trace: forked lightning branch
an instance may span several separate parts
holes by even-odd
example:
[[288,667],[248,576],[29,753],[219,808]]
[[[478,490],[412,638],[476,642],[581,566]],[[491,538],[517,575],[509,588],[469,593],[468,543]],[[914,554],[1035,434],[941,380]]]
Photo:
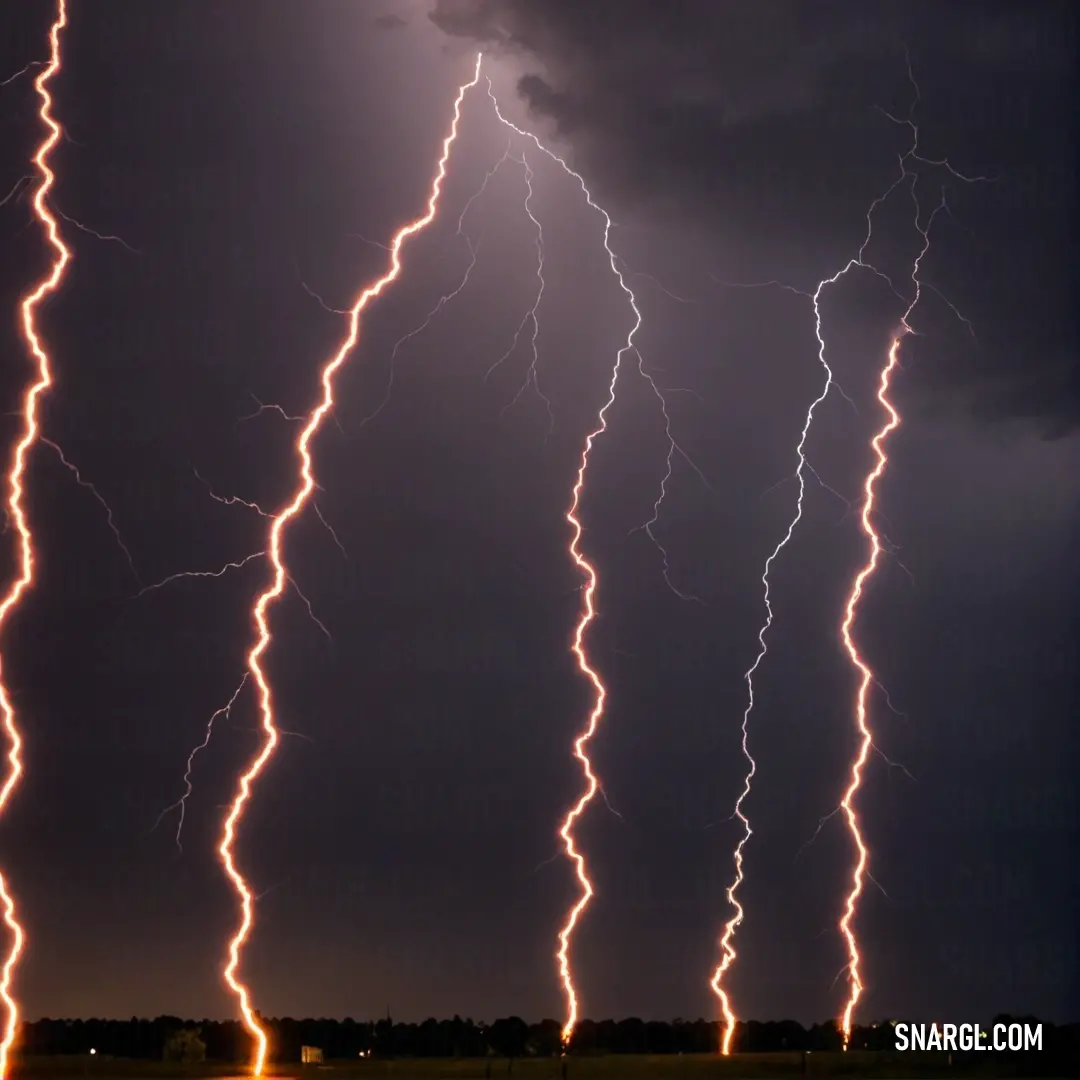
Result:
[[988,1027],[971,1023],[950,1024],[926,1023],[894,1023],[894,1049],[898,1051],[938,1051],[961,1052],[974,1051],[1017,1052],[1042,1050],[1042,1025],[1038,1023],[996,1023]]

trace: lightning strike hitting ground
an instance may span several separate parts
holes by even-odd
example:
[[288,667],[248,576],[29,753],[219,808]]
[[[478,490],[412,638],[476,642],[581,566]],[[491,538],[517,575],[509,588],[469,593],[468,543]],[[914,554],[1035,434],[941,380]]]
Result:
[[[18,534],[19,572],[7,588],[0,604],[0,635],[35,576],[33,541],[23,502],[27,457],[39,438],[38,403],[53,381],[49,357],[37,329],[37,311],[42,302],[58,289],[72,255],[61,238],[57,220],[46,204],[46,198],[56,179],[48,164],[49,155],[61,136],[61,128],[51,114],[52,99],[47,86],[61,67],[60,39],[67,22],[66,0],[58,0],[55,18],[49,31],[50,59],[33,83],[40,100],[39,116],[47,132],[32,159],[41,180],[32,200],[33,212],[42,225],[54,257],[48,273],[21,301],[22,329],[26,344],[36,363],[38,373],[24,395],[22,410],[23,432],[15,445],[6,478],[8,490],[7,513]],[[9,1058],[18,1033],[19,1009],[12,992],[13,977],[24,947],[25,933],[17,917],[16,905],[5,876],[0,871],[0,902],[10,941],[0,974],[0,995],[6,1010],[0,1048],[0,1080],[8,1077]],[[0,660],[0,706],[5,734],[8,741],[7,772],[0,790],[0,817],[5,810],[22,777],[22,738],[7,686],[3,681]]]
[[[816,411],[837,384],[831,367],[826,358],[826,343],[822,332],[821,297],[826,286],[834,284],[855,267],[862,267],[885,277],[862,260],[872,237],[874,212],[885,198],[880,198],[872,204],[867,214],[867,232],[857,255],[835,274],[819,281],[812,294],[774,280],[746,285],[720,282],[728,287],[749,288],[776,286],[808,298],[812,304],[818,361],[824,370],[825,378],[818,396],[809,404],[796,448],[797,466],[794,474],[798,487],[795,512],[783,536],[765,562],[761,579],[766,617],[758,633],[758,651],[751,666],[744,675],[748,693],[748,703],[743,715],[741,729],[741,751],[749,766],[732,814],[744,830],[733,853],[735,876],[724,895],[735,912],[725,925],[720,941],[722,956],[719,966],[715,969],[710,985],[719,1000],[725,1024],[721,1041],[721,1054],[729,1054],[737,1020],[728,995],[723,986],[724,978],[737,957],[733,944],[736,931],[743,921],[745,912],[736,895],[744,879],[744,850],[753,833],[743,805],[751,790],[757,764],[749,751],[749,724],[754,705],[754,676],[767,654],[766,636],[774,618],[771,602],[770,572],[776,559],[791,540],[803,516],[807,470],[817,477],[804,454]],[[903,178],[888,189],[890,193]]]
[[767,653],[766,636],[773,622],[770,589],[770,573],[773,563],[791,540],[802,518],[806,486],[805,474],[808,469],[813,472],[806,459],[805,449],[816,411],[836,384],[832,369],[826,359],[826,346],[822,331],[820,297],[826,285],[834,284],[853,267],[864,265],[861,260],[872,234],[872,218],[876,202],[867,214],[867,233],[858,255],[833,276],[821,280],[812,294],[773,281],[738,287],[760,287],[774,285],[810,298],[813,308],[818,360],[825,372],[825,379],[820,392],[807,409],[796,450],[798,462],[794,475],[798,485],[796,509],[784,535],[765,562],[761,579],[766,616],[758,634],[759,649],[751,666],[744,675],[748,693],[748,703],[743,715],[741,727],[741,751],[749,766],[732,814],[744,830],[733,853],[735,876],[724,895],[735,912],[725,925],[720,941],[722,956],[719,966],[715,969],[710,985],[720,1002],[724,1025],[720,1048],[723,1055],[730,1055],[736,1020],[728,994],[723,987],[724,978],[737,956],[733,944],[736,931],[743,921],[745,912],[736,895],[744,879],[744,850],[753,833],[743,805],[751,790],[757,764],[749,751],[749,723],[754,704],[754,676]]
[[[732,816],[739,821],[744,831],[734,851],[735,876],[725,895],[735,912],[725,925],[720,944],[723,956],[709,984],[719,999],[725,1023],[720,1052],[730,1054],[736,1019],[722,981],[736,958],[732,940],[745,915],[736,895],[744,878],[743,865],[745,847],[753,833],[742,807],[750,792],[757,766],[747,747],[749,720],[754,704],[754,677],[767,652],[765,637],[773,622],[769,575],[773,563],[792,538],[804,512],[805,474],[808,470],[823,488],[849,502],[823,482],[806,458],[805,449],[815,412],[834,387],[854,409],[854,403],[843,393],[826,358],[820,303],[824,287],[833,285],[855,268],[867,270],[886,282],[896,297],[904,299],[889,277],[866,260],[865,255],[873,237],[873,215],[901,184],[910,180],[917,227],[925,244],[915,260],[912,277],[916,290],[901,322],[902,332],[893,343],[878,400],[891,410],[884,396],[895,363],[902,335],[912,332],[906,322],[921,296],[922,284],[918,277],[919,265],[929,246],[929,229],[937,212],[948,208],[944,195],[924,227],[920,225],[920,207],[914,190],[919,176],[908,168],[909,160],[945,168],[953,178],[970,183],[990,180],[985,177],[967,177],[955,170],[947,160],[934,161],[918,155],[919,132],[913,116],[921,98],[909,60],[906,56],[908,76],[915,94],[907,119],[899,119],[880,109],[891,122],[908,127],[913,138],[907,150],[898,156],[899,174],[885,192],[873,200],[866,214],[866,233],[858,252],[837,273],[818,282],[813,294],[778,281],[745,284],[716,281],[728,287],[751,288],[775,286],[808,298],[812,303],[818,358],[826,377],[820,393],[809,406],[796,450],[798,462],[794,476],[799,486],[795,513],[781,541],[765,561],[762,579],[766,617],[758,633],[759,651],[744,677],[749,692],[741,729],[741,750],[749,766]],[[858,725],[863,741],[852,768],[852,783],[839,807],[820,821],[817,831],[842,808],[859,852],[852,887],[840,928],[848,945],[852,992],[842,1020],[845,1048],[850,1031],[852,1011],[862,989],[858,976],[858,949],[850,924],[866,873],[868,854],[862,841],[851,801],[860,784],[863,766],[873,745],[866,723],[866,691],[876,679],[857,657],[849,633],[863,582],[873,573],[879,554],[886,549],[879,534],[872,531],[869,515],[873,509],[872,489],[884,468],[883,442],[899,421],[878,433],[872,445],[882,460],[866,482],[866,498],[861,515],[862,526],[872,537],[872,559],[856,579],[842,632],[845,647],[864,678],[857,700]],[[971,324],[939,290],[934,290],[973,334]]]
[[828,282],[822,281],[813,295],[816,329],[819,345],[818,358],[825,371],[825,381],[821,391],[808,408],[796,450],[798,463],[795,474],[798,484],[798,494],[795,513],[783,537],[765,561],[762,577],[766,618],[758,633],[759,651],[744,677],[748,690],[748,703],[743,715],[741,729],[741,750],[748,765],[742,789],[735,803],[733,814],[742,827],[743,833],[734,851],[735,878],[726,891],[727,902],[734,908],[734,913],[725,925],[720,944],[723,955],[710,984],[720,1003],[725,1023],[720,1050],[725,1055],[730,1053],[736,1020],[727,992],[723,988],[724,977],[736,958],[733,942],[735,933],[744,918],[744,910],[737,898],[737,892],[744,878],[743,864],[745,847],[752,835],[750,823],[743,810],[743,803],[750,793],[757,765],[749,750],[749,722],[754,703],[753,677],[767,652],[765,637],[773,622],[769,576],[772,564],[791,539],[802,516],[805,491],[805,447],[816,409],[825,399],[833,383],[832,371],[825,358],[825,345],[820,333],[821,325],[818,303],[821,289]]
[[400,228],[390,244],[391,267],[383,276],[362,290],[350,310],[348,333],[337,351],[321,370],[322,399],[308,416],[295,444],[299,465],[299,485],[290,501],[271,519],[268,548],[273,569],[273,581],[256,599],[251,612],[258,636],[247,657],[248,669],[258,693],[264,745],[239,777],[236,792],[224,821],[218,851],[224,869],[240,901],[241,921],[229,943],[222,976],[237,1000],[244,1024],[256,1043],[251,1075],[261,1077],[267,1060],[268,1036],[252,1010],[249,987],[238,976],[241,954],[253,927],[255,898],[248,883],[235,863],[234,844],[238,827],[256,781],[272,757],[282,733],[275,720],[271,686],[260,662],[271,642],[269,609],[283,594],[289,581],[282,550],[286,529],[307,505],[315,488],[310,444],[334,404],[333,379],[358,340],[360,315],[401,273],[400,251],[405,241],[428,226],[435,218],[452,145],[456,139],[464,96],[479,81],[481,57],[477,57],[473,78],[459,88],[454,105],[453,119],[449,133],[444,139],[425,214]]
[[[854,803],[870,751],[875,748],[868,716],[868,697],[871,686],[880,686],[877,677],[859,652],[853,636],[853,630],[864,588],[876,571],[881,554],[887,550],[879,530],[874,525],[876,487],[887,466],[886,444],[891,434],[900,426],[901,417],[888,396],[892,378],[900,361],[900,350],[904,337],[915,333],[908,321],[921,299],[923,286],[920,276],[921,263],[930,248],[930,230],[938,213],[948,209],[944,194],[924,226],[920,224],[921,212],[915,189],[915,177],[910,190],[915,207],[915,224],[924,242],[914,261],[911,278],[914,292],[891,343],[879,380],[877,399],[887,415],[886,422],[871,439],[876,461],[864,481],[864,495],[860,516],[861,527],[869,542],[870,550],[867,560],[855,576],[845,605],[841,633],[844,648],[859,677],[854,709],[859,742],[850,770],[850,781],[839,804],[857,852],[850,888],[838,926],[848,950],[849,995],[840,1021],[844,1048],[848,1048],[854,1011],[864,988],[860,972],[861,957],[852,924],[866,879],[874,881],[869,871],[869,851],[864,841]],[[927,162],[936,165],[945,164],[953,176],[960,177],[946,162]],[[917,144],[917,129],[913,126],[913,149]],[[952,304],[945,300],[949,307],[964,321]]]
[[[878,684],[875,674],[858,652],[852,632],[864,586],[873,577],[881,554],[887,550],[879,530],[874,526],[875,489],[887,466],[885,447],[889,437],[900,424],[900,417],[888,396],[891,380],[897,366],[903,337],[914,332],[908,322],[922,295],[921,263],[930,248],[930,230],[938,213],[949,208],[943,187],[940,201],[923,226],[920,222],[922,215],[917,192],[918,173],[908,170],[908,161],[944,168],[951,177],[965,183],[992,182],[994,178],[982,176],[969,177],[957,171],[946,159],[934,160],[919,155],[919,129],[914,116],[921,101],[920,91],[907,56],[907,74],[915,95],[905,120],[880,110],[891,122],[909,128],[912,137],[909,149],[898,157],[901,175],[874,206],[880,205],[906,179],[910,179],[910,192],[914,207],[915,226],[924,241],[912,267],[913,294],[902,317],[881,372],[877,398],[889,418],[871,441],[876,460],[864,483],[864,498],[860,516],[861,527],[870,543],[870,555],[853,580],[840,630],[844,647],[859,677],[854,710],[859,741],[850,771],[850,781],[839,804],[857,852],[850,888],[838,926],[848,950],[849,995],[840,1020],[844,1048],[848,1048],[854,1011],[864,988],[860,972],[861,955],[852,925],[865,879],[874,881],[869,872],[869,852],[864,841],[853,801],[861,786],[863,770],[874,743],[868,719],[867,701],[870,687]],[[946,297],[941,297],[951,311],[973,332],[971,324]]]
[[842,1015],[841,1028],[845,1050],[850,1038],[853,1012],[863,990],[859,967],[860,957],[857,941],[851,926],[863,888],[863,879],[868,873],[869,852],[863,840],[853,802],[861,784],[862,775],[872,744],[872,735],[867,718],[867,693],[875,677],[859,653],[852,637],[852,629],[864,584],[873,574],[883,549],[871,518],[874,507],[875,487],[886,467],[885,441],[900,424],[900,417],[887,396],[892,375],[898,363],[902,336],[910,331],[905,317],[901,333],[894,338],[888,353],[888,360],[881,373],[877,398],[888,414],[888,420],[873,438],[871,443],[877,460],[865,482],[863,503],[860,520],[871,547],[869,558],[857,574],[847,601],[841,631],[844,646],[860,677],[856,700],[856,723],[860,738],[858,750],[851,768],[851,780],[840,803],[858,854],[852,877],[852,884],[839,925],[847,945],[849,956],[850,993]]
[[586,437],[566,518],[572,534],[568,552],[575,566],[585,579],[580,617],[574,632],[572,647],[580,671],[594,691],[594,703],[585,726],[574,740],[573,753],[581,766],[585,781],[585,790],[566,813],[559,830],[566,854],[573,863],[581,894],[568,912],[558,936],[559,945],[556,958],[567,1005],[567,1015],[561,1032],[564,1051],[578,1022],[579,1008],[570,959],[571,940],[578,923],[594,894],[594,888],[588,876],[585,856],[577,849],[574,839],[574,826],[602,788],[587,753],[588,744],[595,734],[605,711],[606,689],[598,673],[591,665],[585,645],[587,631],[596,617],[595,596],[598,585],[597,571],[579,548],[583,530],[578,514],[592,448],[596,440],[607,431],[606,415],[615,400],[617,383],[624,355],[635,350],[634,339],[642,320],[634,294],[626,282],[610,243],[612,220],[607,212],[595,202],[583,178],[562,159],[544,146],[535,135],[516,126],[502,115],[489,80],[488,92],[499,120],[511,130],[531,141],[579,184],[589,206],[604,218],[603,243],[612,270],[629,303],[635,319],[625,341],[616,353],[606,400],[599,412],[597,427]]

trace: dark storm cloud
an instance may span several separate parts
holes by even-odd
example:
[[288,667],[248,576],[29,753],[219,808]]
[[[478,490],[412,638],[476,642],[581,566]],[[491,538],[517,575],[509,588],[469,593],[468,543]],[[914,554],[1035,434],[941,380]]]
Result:
[[389,30],[399,29],[408,25],[408,21],[399,15],[394,13],[387,13],[378,16],[373,20],[374,24],[378,29]]
[[1069,5],[1055,2],[1018,6],[991,2],[950,4],[948,8],[928,3],[867,5],[847,0],[809,7],[798,0],[770,0],[752,5],[714,0],[679,0],[659,7],[648,0],[605,0],[573,5],[551,0],[436,0],[430,18],[443,32],[530,55],[545,64],[547,76],[528,75],[523,86],[531,103],[567,129],[601,121],[648,146],[660,136],[655,123],[669,106],[701,108],[718,127],[751,122],[770,115],[808,113],[826,102],[831,84],[864,72],[883,55],[891,59],[904,44],[926,40],[961,64],[989,65],[1002,73],[1022,73],[1050,81],[1068,74],[1071,56],[1066,28],[1070,14]]
[[[865,4],[849,0],[807,5],[797,0],[737,3],[720,0],[603,0],[570,4],[554,0],[436,0],[430,18],[444,32],[517,57],[526,70],[517,87],[534,115],[545,117],[571,142],[582,167],[615,206],[682,221],[707,215],[729,243],[733,229],[744,230],[744,243],[803,266],[800,247],[834,254],[829,245],[859,225],[851,213],[880,190],[903,136],[873,106],[904,113],[913,98],[903,59],[907,47],[922,95],[923,152],[931,157],[950,156],[968,172],[1000,177],[993,189],[949,195],[978,201],[959,212],[965,225],[981,235],[989,262],[966,271],[980,280],[969,289],[986,345],[977,356],[935,358],[927,393],[977,418],[1020,418],[1035,421],[1047,437],[1073,430],[1080,416],[1076,334],[1063,281],[1071,282],[1069,231],[1074,175],[1070,109],[1076,17],[1071,4],[1057,0],[1021,5],[999,2]],[[939,181],[960,184],[928,169],[927,200]],[[1024,221],[1019,256],[1007,251]]]
[[809,7],[798,0],[770,0],[752,5],[711,0],[680,0],[659,7],[647,0],[610,0],[572,5],[550,0],[437,0],[431,18],[444,32],[531,55],[545,64],[547,75],[526,75],[520,87],[532,106],[553,118],[563,131],[604,124],[594,135],[621,136],[624,147],[644,156],[663,137],[658,125],[670,108],[689,109],[707,118],[714,129],[753,122],[769,116],[809,113],[828,103],[831,85],[865,83],[867,68],[883,56],[892,60],[901,44],[925,38],[927,20],[933,18],[933,46],[964,64],[989,65],[1001,72],[1033,74],[1047,80],[1067,74],[1070,56],[1067,37],[1061,33],[1065,9],[1060,3],[1032,5],[1019,12],[1015,5],[956,3],[944,11],[940,5],[861,4],[846,0]]

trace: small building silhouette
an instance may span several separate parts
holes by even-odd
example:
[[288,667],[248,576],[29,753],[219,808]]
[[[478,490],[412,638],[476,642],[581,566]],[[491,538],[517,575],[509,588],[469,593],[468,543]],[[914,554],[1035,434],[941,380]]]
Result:
[[323,1064],[324,1057],[322,1048],[305,1045],[301,1047],[301,1062],[305,1064]]

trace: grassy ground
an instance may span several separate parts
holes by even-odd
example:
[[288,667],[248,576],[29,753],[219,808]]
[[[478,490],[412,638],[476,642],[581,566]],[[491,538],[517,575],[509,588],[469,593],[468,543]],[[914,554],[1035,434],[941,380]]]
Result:
[[[567,1059],[567,1080],[752,1080],[779,1077],[802,1077],[800,1054],[738,1054],[724,1060],[714,1055],[611,1055]],[[295,1077],[304,1080],[478,1080],[490,1076],[491,1080],[562,1080],[562,1062],[557,1059],[525,1059],[515,1061],[511,1070],[506,1059],[476,1060],[404,1059],[393,1061],[337,1061],[321,1066],[279,1065],[267,1069],[268,1077]],[[845,1054],[810,1054],[807,1061],[807,1077],[894,1078],[1052,1076],[1039,1061],[1020,1055],[985,1055],[950,1068],[945,1054],[883,1054],[852,1052]],[[184,1067],[160,1063],[71,1056],[17,1060],[12,1071],[13,1080],[55,1078],[59,1080],[152,1080],[242,1077],[246,1071],[233,1066]]]

